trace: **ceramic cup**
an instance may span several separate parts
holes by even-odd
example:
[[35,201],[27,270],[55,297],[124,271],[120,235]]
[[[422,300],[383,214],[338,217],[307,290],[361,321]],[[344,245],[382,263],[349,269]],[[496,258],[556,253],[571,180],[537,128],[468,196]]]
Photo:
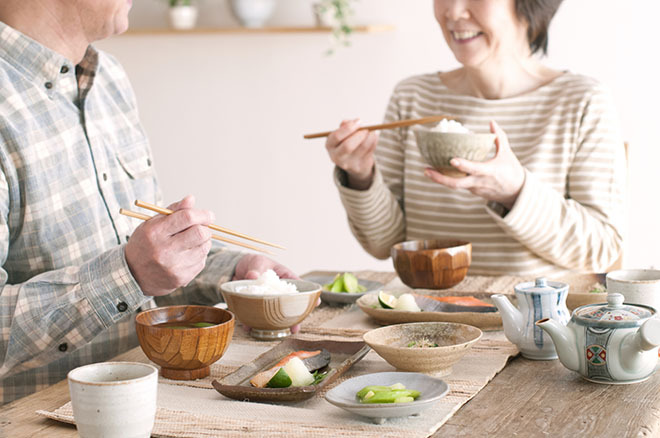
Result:
[[660,310],[660,270],[642,269],[625,269],[609,272],[606,277],[606,285],[608,293],[619,293],[623,295],[626,303],[640,304],[654,307],[656,310]]
[[148,364],[129,362],[107,362],[81,366],[69,372],[67,376],[75,422],[81,438],[150,438],[155,419],[158,376],[157,368]]

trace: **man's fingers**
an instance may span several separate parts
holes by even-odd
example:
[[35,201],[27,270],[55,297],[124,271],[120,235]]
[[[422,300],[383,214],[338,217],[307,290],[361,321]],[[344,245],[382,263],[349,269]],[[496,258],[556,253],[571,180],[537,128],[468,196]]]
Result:
[[170,210],[176,211],[177,210],[187,208],[193,208],[195,203],[195,199],[193,195],[188,195],[181,200],[171,204],[167,207]]
[[178,210],[164,218],[162,222],[162,232],[172,235],[179,233],[195,225],[201,225],[205,226],[211,224],[215,219],[214,215],[210,212],[205,210],[191,209],[181,209],[183,210]]

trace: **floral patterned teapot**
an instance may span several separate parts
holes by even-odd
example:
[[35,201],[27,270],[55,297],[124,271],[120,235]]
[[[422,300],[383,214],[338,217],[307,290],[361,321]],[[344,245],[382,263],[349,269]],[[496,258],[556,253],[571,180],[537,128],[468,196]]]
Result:
[[660,343],[660,319],[655,317],[656,313],[655,309],[649,306],[624,303],[624,297],[619,293],[608,294],[607,304],[594,304],[577,307],[566,327],[548,318],[537,321],[536,325],[546,331],[552,338],[562,364],[566,367],[581,374],[587,380],[599,383],[636,383],[646,379],[652,375],[658,362],[658,347]]

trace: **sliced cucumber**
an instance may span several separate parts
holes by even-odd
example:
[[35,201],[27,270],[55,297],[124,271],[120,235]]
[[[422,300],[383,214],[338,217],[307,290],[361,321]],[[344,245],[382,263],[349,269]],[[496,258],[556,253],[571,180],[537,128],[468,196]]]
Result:
[[281,388],[290,387],[292,384],[292,380],[284,368],[284,366],[277,371],[277,373],[267,382],[266,387],[273,388]]
[[398,300],[395,296],[388,294],[384,291],[380,291],[378,294],[378,300],[381,306],[382,307],[386,309],[393,309],[396,307]]
[[344,273],[342,277],[343,278],[344,290],[349,293],[354,293],[359,292],[359,283],[357,278],[354,274],[350,273]]

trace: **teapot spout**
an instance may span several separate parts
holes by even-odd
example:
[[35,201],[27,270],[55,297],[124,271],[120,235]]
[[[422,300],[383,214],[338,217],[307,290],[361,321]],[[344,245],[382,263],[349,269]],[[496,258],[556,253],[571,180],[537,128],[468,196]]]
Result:
[[570,327],[565,326],[550,318],[545,318],[535,322],[535,324],[549,334],[552,339],[561,363],[567,368],[574,371],[579,371],[580,361],[580,356],[577,347],[575,332]]
[[491,298],[500,313],[502,318],[505,335],[509,341],[517,345],[522,341],[523,317],[519,310],[513,306],[507,297],[502,294],[495,294],[491,296]]

